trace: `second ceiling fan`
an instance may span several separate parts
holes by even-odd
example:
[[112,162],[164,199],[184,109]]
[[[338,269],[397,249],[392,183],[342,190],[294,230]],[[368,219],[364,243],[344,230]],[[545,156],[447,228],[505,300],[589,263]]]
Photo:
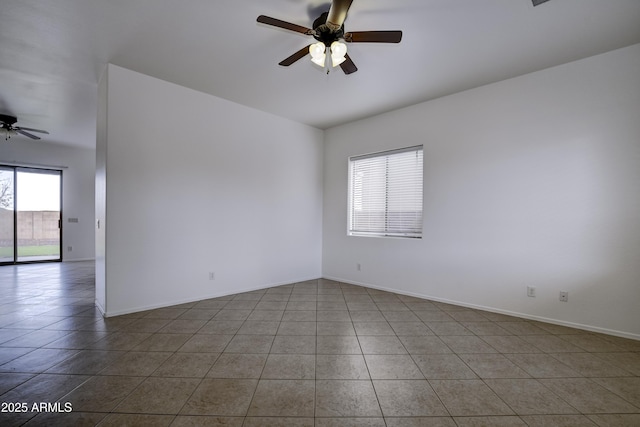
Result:
[[279,63],[283,66],[289,66],[310,53],[313,63],[324,66],[326,58],[326,49],[331,48],[331,59],[334,67],[339,65],[346,75],[353,73],[358,70],[354,63],[346,52],[347,48],[343,42],[352,43],[366,42],[371,43],[399,43],[402,38],[402,31],[370,31],[344,32],[344,22],[353,0],[332,0],[329,11],[324,13],[314,21],[313,28],[309,28],[263,15],[257,18],[257,22],[312,36],[318,41],[303,48]]

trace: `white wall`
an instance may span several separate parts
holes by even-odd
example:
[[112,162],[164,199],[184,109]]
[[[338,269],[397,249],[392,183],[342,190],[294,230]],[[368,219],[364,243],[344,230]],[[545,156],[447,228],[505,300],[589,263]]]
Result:
[[[640,45],[633,46],[331,129],[325,135],[324,184],[323,274],[327,277],[472,306],[627,336],[640,337],[640,131]],[[422,240],[347,237],[347,156],[424,143],[425,170],[424,211],[424,235]],[[537,287],[537,298],[526,297],[526,286]],[[569,291],[569,303],[558,302],[558,292]],[[356,263],[361,263],[362,271],[356,271]]]
[[[321,273],[322,187],[322,131],[246,107],[111,65],[101,84],[101,107],[107,110],[98,115],[98,176],[105,163],[106,181],[99,180],[98,196],[107,195],[103,201],[97,200],[98,215],[104,226],[105,234],[102,238],[99,231],[97,254],[104,251],[105,261],[105,283],[104,309],[107,316],[319,277]],[[215,272],[215,280],[209,280],[209,272]]]
[[[95,151],[91,149],[78,148],[56,144],[47,143],[46,139],[39,141],[33,141],[18,137],[13,137],[10,142],[0,141],[0,164],[17,165],[29,165],[45,167],[62,167],[63,193],[63,229],[62,236],[63,246],[62,261],[89,260],[94,259],[94,185]],[[67,218],[78,218],[78,223],[69,223]],[[71,253],[67,249],[68,245],[73,247]]]

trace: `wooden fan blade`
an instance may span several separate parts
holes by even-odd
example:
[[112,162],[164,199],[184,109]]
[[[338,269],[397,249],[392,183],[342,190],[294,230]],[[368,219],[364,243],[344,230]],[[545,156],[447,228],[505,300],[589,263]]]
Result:
[[263,15],[261,15],[257,18],[257,22],[277,27],[300,33],[305,34],[312,34],[313,30],[302,26],[284,21],[274,18]]
[[346,18],[349,9],[351,5],[353,0],[333,0],[327,17],[326,23],[332,30],[336,30],[340,29],[344,22]]
[[284,66],[289,66],[291,65],[302,58],[308,54],[309,54],[309,46],[306,46],[287,58],[280,62],[279,65]]
[[14,129],[17,133],[21,134],[35,140],[40,140],[41,138],[37,136],[31,134],[21,129]]
[[49,134],[49,132],[48,131],[36,129],[24,127],[17,127],[16,130],[23,130],[32,132],[36,132],[40,133]]
[[402,38],[402,31],[363,31],[361,32],[353,32],[345,33],[344,37],[345,41],[358,43],[359,42],[386,43],[399,43]]
[[348,75],[353,73],[357,71],[358,70],[356,66],[347,53],[344,58],[346,58],[344,62],[340,64],[340,66],[345,74]]

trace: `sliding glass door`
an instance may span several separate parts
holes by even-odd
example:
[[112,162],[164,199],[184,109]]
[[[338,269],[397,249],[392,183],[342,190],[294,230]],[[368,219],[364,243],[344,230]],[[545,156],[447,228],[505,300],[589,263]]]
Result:
[[61,171],[55,170],[37,169],[17,167],[1,167],[0,172],[0,189],[7,188],[7,194],[1,202],[0,219],[0,263],[14,263],[44,261],[61,261]]
[[14,168],[9,168],[0,166],[0,263],[13,263],[15,260],[15,227],[14,206],[15,178]]

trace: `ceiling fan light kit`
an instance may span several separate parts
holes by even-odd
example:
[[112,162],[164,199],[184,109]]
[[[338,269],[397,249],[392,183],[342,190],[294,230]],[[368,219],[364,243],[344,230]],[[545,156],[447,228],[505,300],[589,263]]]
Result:
[[311,61],[320,67],[324,67],[325,63],[326,55],[326,46],[321,42],[320,42],[309,45],[309,52],[311,56]]
[[344,33],[344,22],[353,0],[332,0],[329,11],[324,13],[313,22],[313,29],[262,15],[257,18],[257,22],[314,37],[318,41],[301,49],[278,64],[282,66],[289,66],[305,56],[309,54],[313,63],[324,68],[326,60],[326,50],[329,46],[331,51],[332,67],[340,66],[345,74],[352,74],[358,69],[347,53],[347,45],[343,42],[350,43],[366,42],[371,43],[399,43],[402,38],[402,31],[372,31],[350,32]]
[[[330,45],[332,65],[334,68],[346,61],[347,45],[338,41],[335,41]],[[309,46],[309,52],[311,56],[311,61],[317,65],[324,68],[326,59],[326,45],[322,42],[318,42]]]
[[0,114],[0,136],[3,136],[6,141],[7,141],[13,136],[20,134],[28,137],[32,139],[37,140],[42,139],[37,136],[30,133],[31,132],[35,132],[39,133],[48,134],[49,132],[42,130],[30,128],[15,126],[17,119],[16,117],[3,114]]

